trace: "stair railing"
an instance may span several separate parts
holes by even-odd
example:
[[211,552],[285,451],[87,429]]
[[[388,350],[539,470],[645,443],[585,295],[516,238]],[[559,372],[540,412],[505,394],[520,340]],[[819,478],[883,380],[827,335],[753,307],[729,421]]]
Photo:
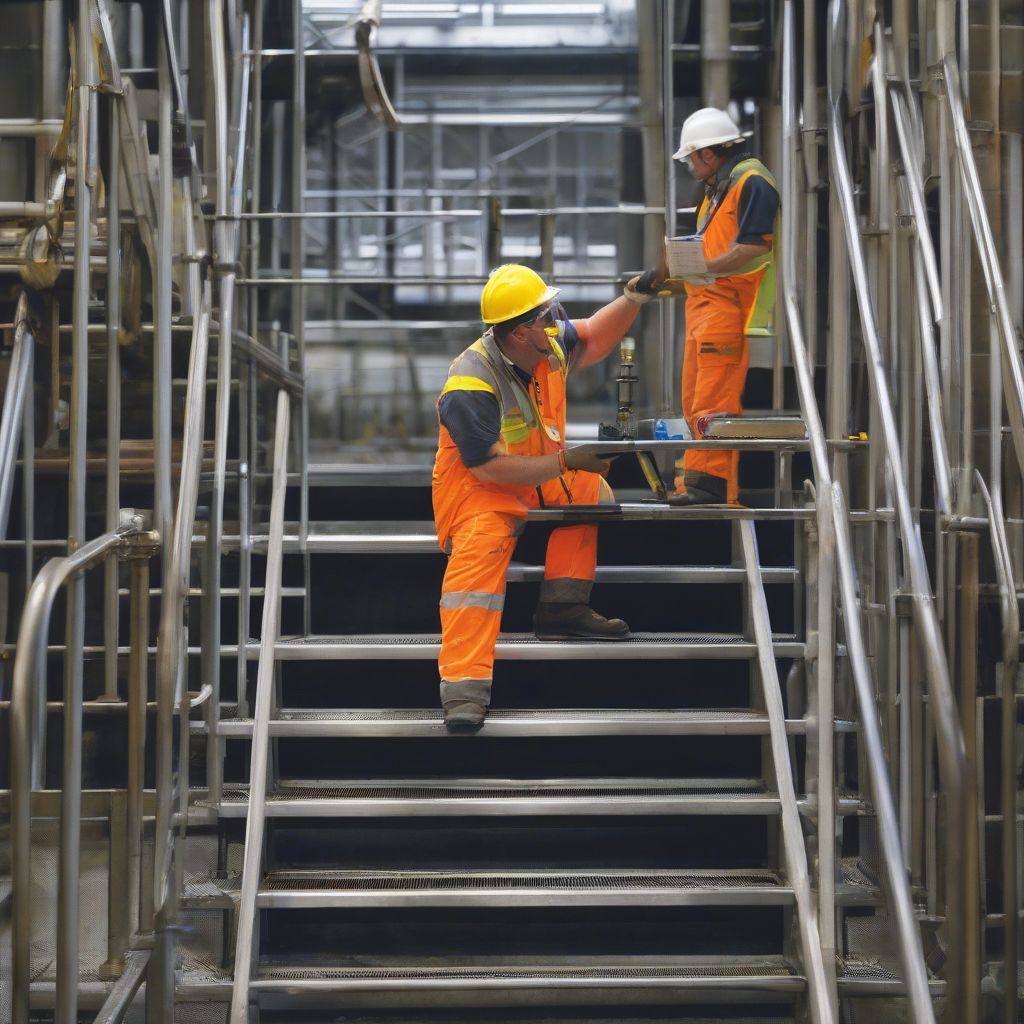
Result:
[[837,1020],[838,999],[833,975],[826,971],[817,917],[809,880],[806,848],[799,816],[788,741],[780,680],[773,650],[771,628],[753,522],[747,519],[739,524],[747,582],[748,602],[757,649],[762,691],[769,723],[771,749],[780,808],[786,876],[794,892],[803,964],[807,971],[810,1014],[814,1024],[830,1024]]
[[[144,517],[133,510],[122,510],[122,521],[118,528],[86,543],[67,556],[50,559],[35,577],[27,595],[19,628],[12,683],[10,715],[11,829],[11,862],[13,902],[11,983],[13,1024],[27,1024],[29,1019],[32,792],[45,784],[42,742],[45,732],[46,694],[46,649],[53,604],[62,587],[78,579],[89,569],[104,562],[109,552],[125,548],[129,538],[149,531]],[[58,874],[58,901],[61,919],[67,922],[77,940],[79,895],[79,837],[77,825],[80,816],[82,784],[80,751],[65,743],[62,780],[61,851]],[[67,943],[58,935],[56,966],[59,992],[77,995],[78,977],[77,941]],[[71,687],[65,694],[65,722],[80,720],[83,712],[81,687]],[[147,637],[133,632],[131,643],[145,647]]]
[[[816,505],[820,547],[819,608],[830,618],[833,587],[832,566],[837,567],[848,654],[860,712],[862,741],[867,755],[867,772],[872,791],[888,893],[896,922],[897,942],[913,1019],[919,1024],[931,1024],[935,1020],[922,947],[904,864],[894,801],[875,705],[875,689],[861,626],[847,507],[841,488],[832,481],[826,443],[804,339],[797,292],[795,216],[782,217],[782,292],[799,398],[807,429],[816,484]],[[797,206],[796,166],[800,135],[797,122],[793,60],[784,60],[782,85],[783,149],[783,207],[795,212]],[[784,54],[796,54],[792,0],[786,0],[783,10]],[[831,846],[832,816],[825,820],[819,797],[819,851]],[[831,723],[832,693],[819,683]]]
[[28,296],[22,291],[17,304],[15,318],[15,333],[0,422],[0,541],[6,538],[17,459],[17,450],[27,389],[31,386],[34,346],[34,338],[29,321]]
[[261,871],[266,809],[269,729],[275,666],[275,646],[279,638],[285,492],[287,484],[287,462],[290,420],[289,396],[285,390],[279,390],[277,401],[272,490],[262,625],[251,743],[249,799],[240,896],[238,904],[235,961],[229,1020],[232,1024],[247,1024],[249,989],[255,942],[256,901]]
[[963,998],[964,984],[962,928],[964,917],[963,857],[959,840],[963,823],[963,796],[967,782],[966,759],[958,712],[943,647],[922,541],[912,515],[904,465],[875,316],[855,208],[852,180],[845,152],[840,104],[844,90],[841,52],[835,48],[844,40],[846,0],[832,0],[830,9],[828,91],[829,123],[829,160],[833,187],[838,203],[862,329],[868,375],[881,422],[882,435],[910,587],[914,623],[930,686],[931,707],[934,715],[941,780],[946,792],[949,872],[946,896],[947,923],[952,965],[949,981],[949,1005],[963,1012],[963,1021],[973,1020]]
[[954,54],[948,51],[943,55],[942,62],[946,107],[953,130],[953,142],[976,249],[990,303],[990,309],[999,342],[1003,372],[1003,388],[1014,446],[1019,466],[1024,474],[1024,372],[1017,333],[1014,327],[996,246],[985,208],[983,192],[967,129],[958,67]]

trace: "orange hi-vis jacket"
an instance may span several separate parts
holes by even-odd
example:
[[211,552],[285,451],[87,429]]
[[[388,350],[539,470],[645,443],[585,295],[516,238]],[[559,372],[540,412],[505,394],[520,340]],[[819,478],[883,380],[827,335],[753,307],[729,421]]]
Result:
[[[711,284],[687,284],[686,318],[688,330],[696,327],[702,340],[740,344],[745,334],[772,334],[775,285],[773,251],[753,258],[728,276],[717,277]],[[723,254],[737,239],[739,232],[739,207],[743,183],[751,176],[763,177],[777,190],[776,182],[766,167],[757,158],[747,158],[738,162],[730,173],[724,195],[705,196],[697,214],[697,234],[703,236],[703,252],[706,261]],[[720,356],[734,355],[717,345]],[[773,234],[765,243],[775,242]]]
[[[490,330],[453,361],[442,395],[454,390],[485,391],[495,396],[500,410],[502,455],[542,455],[554,453],[565,446],[567,358],[559,338],[551,338],[551,356],[536,367],[529,388],[504,359]],[[489,510],[525,519],[529,507],[538,507],[537,488],[500,486],[480,480],[463,463],[457,447],[443,423],[439,425],[439,444],[432,477],[433,500],[439,545],[447,550],[452,531],[466,518]],[[555,505],[562,500],[562,488],[557,478],[540,486],[541,498]]]

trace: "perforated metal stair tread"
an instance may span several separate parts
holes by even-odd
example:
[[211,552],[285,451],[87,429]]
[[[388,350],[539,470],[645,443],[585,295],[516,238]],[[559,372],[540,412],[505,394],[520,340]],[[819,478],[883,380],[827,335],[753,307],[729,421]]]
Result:
[[770,999],[771,993],[783,997],[802,991],[806,981],[781,958],[730,958],[723,963],[707,958],[650,959],[638,958],[607,958],[607,963],[550,961],[510,965],[507,959],[495,964],[378,966],[262,966],[252,981],[253,990],[286,989],[290,992],[356,989],[366,990],[431,990],[437,993],[497,989],[507,998],[511,989],[570,988],[578,990],[653,989],[754,990]]
[[[905,995],[905,987],[900,974],[878,960],[849,957],[837,959],[837,979],[840,995],[871,997]],[[945,990],[946,982],[930,975],[928,983],[933,997],[941,995]]]
[[[440,780],[433,782],[414,780],[378,780],[315,785],[298,782],[281,786],[267,797],[266,810],[270,817],[329,817],[583,815],[768,815],[778,813],[778,798],[766,792],[758,779],[726,779],[687,780],[611,779],[523,781],[499,780]],[[222,816],[245,817],[249,805],[246,788],[225,788],[219,808]]]
[[641,906],[784,905],[792,902],[792,892],[775,872],[765,869],[713,869],[652,872],[635,871],[590,871],[566,873],[557,871],[457,872],[279,871],[264,878],[257,903],[266,908],[429,906],[493,907],[498,906]]
[[[769,731],[766,714],[747,709],[657,710],[607,709],[491,710],[482,729],[473,734],[450,733],[445,729],[440,708],[420,709],[281,709],[269,725],[270,734],[276,736],[317,737],[353,736],[390,737],[438,736],[458,740],[482,736],[507,737],[530,736],[638,735],[763,735]],[[218,728],[221,735],[235,737],[252,737],[252,719],[223,720]],[[806,730],[803,720],[788,720],[787,731],[791,734],[803,734]]]
[[[757,644],[736,633],[679,633],[634,633],[631,639],[622,641],[542,641],[530,634],[503,633],[496,643],[496,657],[500,660],[720,659],[741,660],[756,657]],[[438,656],[440,649],[440,634],[355,634],[334,636],[322,635],[282,637],[275,646],[277,657],[283,660],[432,660]],[[794,634],[772,634],[775,657],[802,658],[805,644],[797,641]],[[255,659],[259,654],[259,644],[251,643],[246,648],[248,658]]]

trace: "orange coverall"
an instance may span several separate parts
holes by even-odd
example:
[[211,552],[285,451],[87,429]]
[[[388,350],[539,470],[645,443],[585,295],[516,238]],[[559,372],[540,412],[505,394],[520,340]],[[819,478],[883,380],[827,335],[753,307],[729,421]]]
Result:
[[[717,413],[742,413],[741,399],[749,361],[748,334],[766,327],[774,300],[774,275],[771,271],[772,252],[753,259],[738,270],[707,285],[687,283],[685,347],[682,368],[682,411],[696,438],[702,437],[705,417]],[[753,175],[765,178],[775,188],[774,178],[758,160],[748,157],[735,165],[723,196],[705,196],[697,216],[697,233],[702,235],[705,261],[721,256],[736,240],[739,233],[739,207],[744,182]],[[736,503],[738,495],[738,451],[688,450],[677,464],[676,493],[685,493],[687,483],[700,488],[702,474],[725,479],[727,502]],[[766,235],[764,241],[771,244],[775,235]]]
[[[439,660],[441,703],[467,700],[489,706],[495,645],[500,628],[508,564],[529,509],[543,505],[590,504],[612,500],[611,490],[599,474],[573,470],[538,487],[507,487],[481,481],[466,467],[447,429],[439,424],[439,443],[432,479],[432,494],[439,546],[449,555],[440,600],[442,639]],[[546,455],[564,448],[567,358],[557,339],[551,339],[552,355],[537,366],[529,386],[525,385],[503,358],[490,331],[452,362],[442,396],[452,390],[481,390],[494,394],[500,408],[502,453],[513,455]],[[558,528],[549,535],[540,600],[548,603],[588,603],[595,573],[597,550],[597,527],[592,524]]]

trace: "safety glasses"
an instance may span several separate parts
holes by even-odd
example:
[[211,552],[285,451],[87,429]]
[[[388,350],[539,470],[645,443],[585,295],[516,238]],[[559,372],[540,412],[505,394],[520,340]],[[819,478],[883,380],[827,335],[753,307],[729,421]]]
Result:
[[521,325],[530,328],[536,326],[545,327],[553,325],[555,321],[555,317],[553,305],[549,305],[527,320],[523,321]]

